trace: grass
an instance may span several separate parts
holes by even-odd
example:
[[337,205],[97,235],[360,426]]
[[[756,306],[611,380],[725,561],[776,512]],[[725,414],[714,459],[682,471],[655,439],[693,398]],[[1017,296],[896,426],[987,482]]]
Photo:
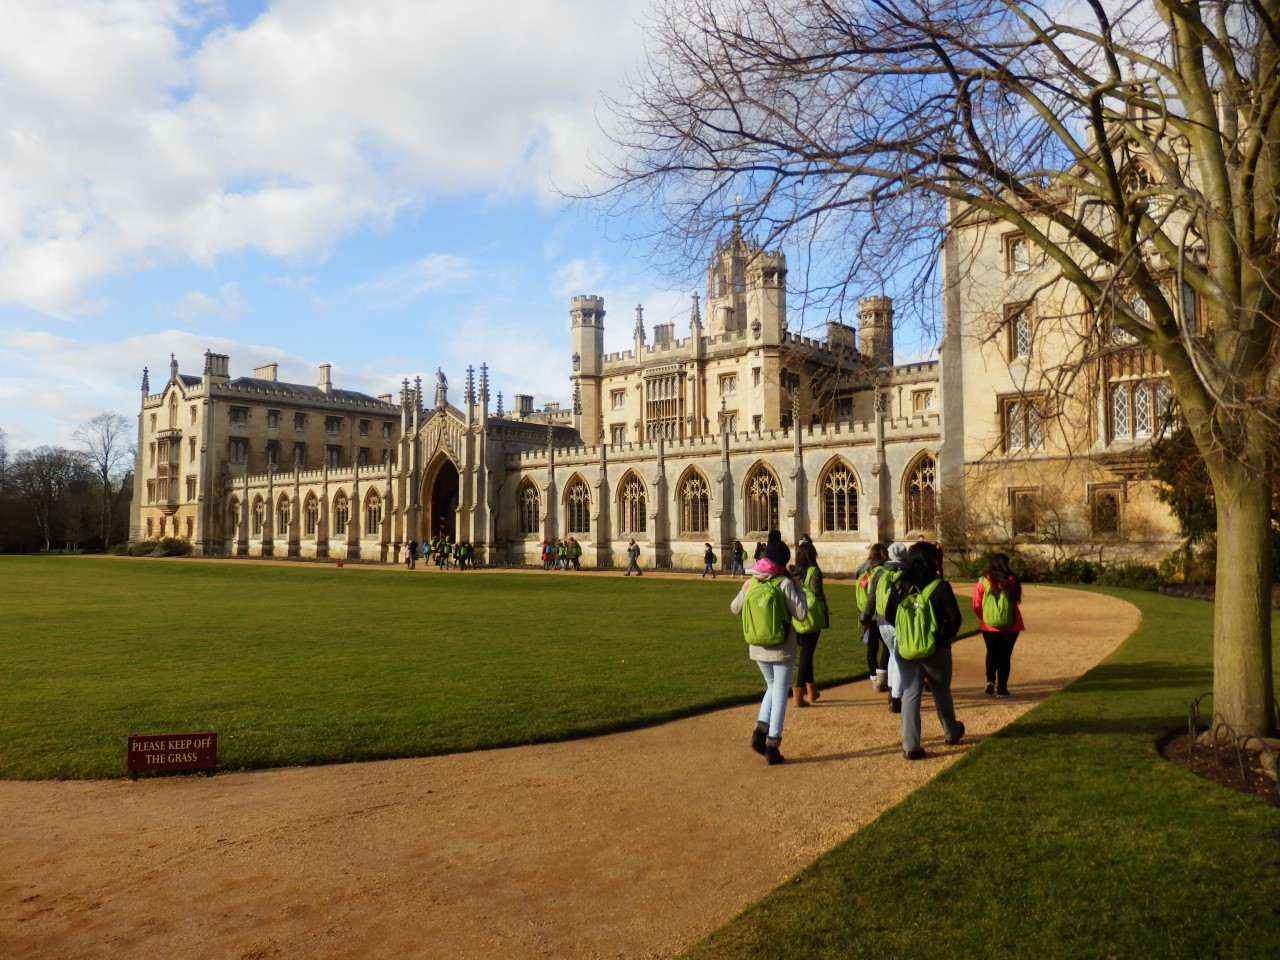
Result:
[[[0,640],[0,671],[9,681],[0,706],[0,778],[98,778],[124,775],[125,737],[132,733],[217,731],[221,769],[242,769],[427,755],[569,738],[630,728],[760,697],[762,680],[746,656],[737,619],[727,611],[737,582],[676,579],[418,572],[308,568],[153,560],[0,557],[6,624]],[[833,583],[828,590],[837,624],[820,640],[816,667],[821,682],[832,683],[865,675],[863,647],[854,637],[852,585]]]
[[1267,958],[1280,956],[1280,810],[1197,778],[1157,755],[1156,742],[1185,721],[1188,703],[1211,686],[1211,605],[1128,591],[1105,590],[1137,605],[1144,615],[1140,629],[1107,660],[968,754],[943,774],[685,955],[689,960],[835,958]]

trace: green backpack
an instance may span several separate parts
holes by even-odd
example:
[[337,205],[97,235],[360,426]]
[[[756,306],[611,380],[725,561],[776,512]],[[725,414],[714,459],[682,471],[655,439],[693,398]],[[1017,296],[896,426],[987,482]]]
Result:
[[806,617],[802,620],[791,618],[791,624],[798,633],[813,633],[825,629],[828,625],[828,614],[824,605],[809,585],[815,568],[811,567],[806,570],[805,577],[801,589],[806,601],[807,609]]
[[1005,590],[993,590],[989,579],[984,576],[981,580],[984,590],[982,604],[982,620],[986,626],[999,629],[1010,626],[1016,621],[1016,613],[1014,606]]
[[778,584],[781,576],[762,580],[756,579],[746,588],[742,610],[742,622],[744,639],[750,644],[769,646],[781,644],[787,639],[789,620],[787,609]]
[[939,624],[929,598],[941,579],[934,580],[921,591],[913,587],[900,601],[897,609],[895,621],[896,646],[897,654],[901,659],[915,661],[926,659],[934,655]]
[[892,570],[881,567],[881,574],[875,579],[875,614],[882,619],[886,619],[888,599],[893,588],[902,573],[901,569]]
[[865,609],[869,594],[870,583],[873,581],[873,575],[877,569],[883,569],[880,567],[875,567],[867,570],[855,580],[854,591],[855,602],[859,615]]

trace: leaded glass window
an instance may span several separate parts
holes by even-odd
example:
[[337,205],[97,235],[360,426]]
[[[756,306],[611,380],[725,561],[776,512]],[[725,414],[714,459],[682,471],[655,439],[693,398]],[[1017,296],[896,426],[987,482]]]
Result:
[[765,465],[760,465],[749,475],[746,485],[747,527],[751,532],[776,530],[779,526],[780,485],[775,475]]
[[526,478],[521,484],[517,496],[518,526],[518,533],[522,536],[534,535],[538,532],[540,523],[540,496],[538,488],[530,479]]
[[590,493],[585,482],[578,476],[571,483],[566,493],[567,519],[567,532],[571,534],[588,534],[590,527]]
[[936,463],[932,457],[925,456],[918,461],[908,476],[906,488],[906,521],[909,530],[925,531],[934,529],[936,525]]
[[823,532],[852,532],[858,530],[858,503],[859,493],[856,478],[850,468],[842,463],[837,463],[827,473],[822,483],[823,515]]
[[640,479],[633,474],[628,474],[621,486],[619,506],[619,520],[620,532],[624,534],[644,533],[646,529],[646,497],[644,485]]
[[706,479],[700,474],[695,472],[688,475],[680,489],[681,510],[680,525],[680,532],[684,534],[705,534],[709,529],[709,489]]

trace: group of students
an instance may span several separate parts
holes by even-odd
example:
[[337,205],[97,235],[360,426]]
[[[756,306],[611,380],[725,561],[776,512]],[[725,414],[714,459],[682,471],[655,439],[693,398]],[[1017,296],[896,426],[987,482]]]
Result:
[[544,540],[540,546],[540,554],[544,570],[569,570],[571,563],[574,570],[580,570],[581,545],[570,535],[567,539],[557,539],[553,541]]
[[404,545],[403,558],[407,569],[414,570],[419,556],[424,563],[435,562],[438,569],[452,569],[464,570],[474,567],[474,546],[468,541],[460,541],[455,544],[449,536],[441,535],[419,544],[416,540],[411,539]]
[[[952,585],[943,577],[941,551],[923,538],[908,548],[901,543],[872,545],[867,560],[858,568],[855,594],[871,682],[877,691],[889,693],[889,711],[899,715],[904,759],[917,760],[928,756],[921,744],[920,700],[926,690],[932,694],[946,744],[959,744],[966,727],[956,716],[952,696],[952,645],[962,621]],[[797,544],[795,564],[778,531],[771,531],[746,582],[730,604],[733,613],[740,616],[750,656],[762,672],[766,688],[750,743],[772,765],[784,762],[780,747],[787,703],[804,708],[821,696],[813,678],[813,656],[818,636],[829,620],[815,548],[806,537]],[[976,582],[970,598],[986,648],[986,694],[1007,698],[1011,656],[1019,633],[1023,630],[1021,584],[1010,568],[1007,554],[992,554],[986,574]]]

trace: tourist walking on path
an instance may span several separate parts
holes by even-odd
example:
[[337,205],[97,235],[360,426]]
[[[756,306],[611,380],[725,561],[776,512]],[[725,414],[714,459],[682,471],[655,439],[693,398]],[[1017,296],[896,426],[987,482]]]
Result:
[[640,553],[640,549],[633,538],[630,538],[626,554],[628,562],[624,576],[629,576],[634,568],[637,576],[642,576],[642,572],[638,565],[638,560]]
[[417,545],[416,540],[410,539],[406,544],[404,557],[407,569],[411,570],[415,569]]
[[876,692],[884,692],[887,688],[888,652],[882,641],[880,634],[873,624],[863,619],[869,598],[874,594],[874,587],[879,578],[878,572],[888,558],[885,546],[881,543],[873,543],[869,549],[867,557],[858,568],[855,583],[855,603],[858,608],[867,663],[869,680]]
[[731,576],[738,575],[746,577],[744,563],[746,552],[740,540],[734,539],[731,551],[732,561]]
[[[902,703],[901,726],[904,757],[909,760],[923,759],[927,754],[921,746],[920,700],[926,676],[948,746],[959,743],[965,732],[964,724],[956,718],[951,694],[952,660],[951,644],[961,625],[961,616],[951,585],[937,573],[938,549],[932,544],[921,540],[909,548],[903,570],[888,598],[885,619],[894,623],[902,680]],[[917,633],[923,625],[928,634]]]
[[582,549],[580,545],[574,537],[570,536],[568,540],[569,554],[569,558],[572,564],[574,571],[581,571],[580,560],[582,553]]
[[743,634],[748,644],[749,656],[762,672],[766,687],[751,740],[752,749],[764,755],[769,766],[785,762],[780,749],[791,674],[797,650],[796,634],[791,622],[793,618],[803,619],[807,614],[805,598],[799,587],[785,575],[790,553],[778,531],[771,531],[763,556],[754,565],[753,574],[736,594],[730,609],[742,618]]
[[979,626],[986,648],[985,670],[986,674],[985,694],[1004,698],[1011,697],[1008,687],[1011,657],[1018,635],[1024,628],[1020,607],[1022,595],[1021,584],[1010,568],[1008,555],[994,552],[990,558],[987,573],[975,584],[972,595],[972,607],[979,620]]
[[888,689],[889,695],[889,710],[893,713],[900,713],[902,708],[902,684],[900,662],[897,657],[895,629],[893,623],[886,619],[888,590],[900,575],[907,555],[907,547],[901,543],[891,543],[887,549],[887,560],[873,571],[869,582],[867,597],[860,618],[861,622],[870,632],[870,638],[864,637],[864,642],[878,636],[883,651],[883,660],[878,661],[876,679],[880,678],[881,668],[884,673],[884,682],[875,684],[878,690]]
[[799,709],[810,705],[805,696],[807,691],[809,699],[815,702],[820,698],[820,692],[815,682],[813,663],[819,636],[828,623],[827,604],[823,584],[823,578],[812,542],[806,538],[798,543],[794,555],[795,561],[790,570],[791,579],[800,587],[807,606],[806,617],[792,622],[797,634],[798,653],[795,677],[792,683],[795,704]]
[[704,568],[700,578],[705,579],[708,574],[715,580],[716,576],[714,568],[717,558],[710,543],[705,543],[704,558]]

